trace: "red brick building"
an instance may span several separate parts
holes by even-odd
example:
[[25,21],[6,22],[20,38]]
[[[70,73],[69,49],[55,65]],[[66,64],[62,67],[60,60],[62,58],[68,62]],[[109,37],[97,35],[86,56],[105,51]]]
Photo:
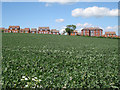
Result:
[[24,28],[24,33],[30,33],[30,28]]
[[108,37],[118,37],[116,34],[116,32],[105,32],[105,35],[103,36]]
[[13,33],[19,33],[20,29],[20,26],[9,26],[8,30]]
[[38,27],[38,34],[51,34],[49,27]]
[[60,35],[59,31],[55,29],[52,29],[51,32],[51,34]]
[[31,28],[30,32],[33,33],[37,33],[37,29],[35,28]]
[[72,36],[77,35],[78,35],[78,34],[77,30],[74,30],[71,34]]
[[20,29],[19,33],[30,33],[30,28],[23,28],[25,29]]
[[82,35],[87,36],[102,36],[103,30],[97,27],[88,27],[90,28],[85,28],[81,30],[81,35],[84,36]]

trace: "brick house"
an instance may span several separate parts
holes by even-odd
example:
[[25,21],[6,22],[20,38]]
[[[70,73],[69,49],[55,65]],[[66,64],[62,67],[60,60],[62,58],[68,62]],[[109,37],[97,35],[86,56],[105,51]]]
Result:
[[116,34],[116,32],[105,32],[105,35],[103,36],[108,37],[118,37]]
[[30,28],[23,28],[25,29],[20,29],[20,33],[30,33]]
[[19,33],[20,29],[20,26],[9,26],[8,30],[9,30],[13,33]]
[[77,35],[78,35],[78,34],[77,30],[74,30],[71,34],[72,36]]
[[20,29],[19,33],[24,33],[24,29]]
[[4,33],[11,33],[13,31],[6,29],[4,29]]
[[24,33],[30,33],[30,28],[24,28]]
[[31,28],[30,32],[33,33],[37,33],[37,29],[35,28]]
[[4,27],[0,27],[0,32],[8,33],[8,29],[7,32]]
[[51,34],[50,31],[49,27],[38,27],[38,33],[41,34]]
[[85,28],[81,30],[81,35],[84,36],[82,35],[89,36],[102,36],[103,30],[98,27],[88,27],[90,28]]
[[51,34],[60,35],[59,31],[55,29],[52,29],[51,32]]

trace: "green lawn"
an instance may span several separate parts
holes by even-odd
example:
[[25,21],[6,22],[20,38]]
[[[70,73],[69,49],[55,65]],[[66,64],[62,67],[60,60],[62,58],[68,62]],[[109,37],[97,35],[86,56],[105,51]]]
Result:
[[3,48],[2,49],[3,58],[2,62],[3,72],[3,88],[12,88],[31,87],[29,88],[36,87],[40,88],[51,87],[82,88],[119,88],[118,69],[118,39],[99,38],[91,37],[72,36],[52,35],[29,34],[16,34],[10,33],[8,34],[3,34],[2,43]]

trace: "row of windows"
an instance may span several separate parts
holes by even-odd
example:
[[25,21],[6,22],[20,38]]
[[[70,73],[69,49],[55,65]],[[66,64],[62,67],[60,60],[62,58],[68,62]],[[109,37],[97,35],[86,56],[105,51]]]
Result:
[[[10,30],[13,30],[11,27]],[[15,30],[18,30],[16,27]]]
[[71,33],[76,35],[78,34],[76,33]]
[[106,34],[109,35],[117,35],[115,34]]
[[83,35],[87,34],[88,35],[90,34],[92,36],[96,35],[94,34],[99,35],[99,33],[101,37],[101,30],[100,32],[96,32],[96,33],[93,31],[87,32],[87,33],[84,31],[83,30]]
[[48,32],[38,32],[43,34],[45,33],[48,34]]

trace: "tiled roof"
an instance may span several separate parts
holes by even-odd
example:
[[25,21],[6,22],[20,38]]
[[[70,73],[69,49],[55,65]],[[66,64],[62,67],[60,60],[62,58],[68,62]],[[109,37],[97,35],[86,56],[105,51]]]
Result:
[[38,27],[39,31],[41,29],[49,29],[49,27]]
[[9,28],[20,28],[20,26],[9,26]]
[[72,31],[75,32],[79,32],[76,30]]
[[60,32],[58,30],[54,29],[52,29],[51,32]]
[[6,28],[1,27],[0,30],[4,30]]
[[23,30],[28,30],[29,32],[30,28],[26,28]]
[[83,28],[82,30],[87,30],[85,29],[92,30],[103,30],[101,28],[97,27],[85,27],[87,28]]
[[105,34],[116,34],[116,32],[105,32]]

